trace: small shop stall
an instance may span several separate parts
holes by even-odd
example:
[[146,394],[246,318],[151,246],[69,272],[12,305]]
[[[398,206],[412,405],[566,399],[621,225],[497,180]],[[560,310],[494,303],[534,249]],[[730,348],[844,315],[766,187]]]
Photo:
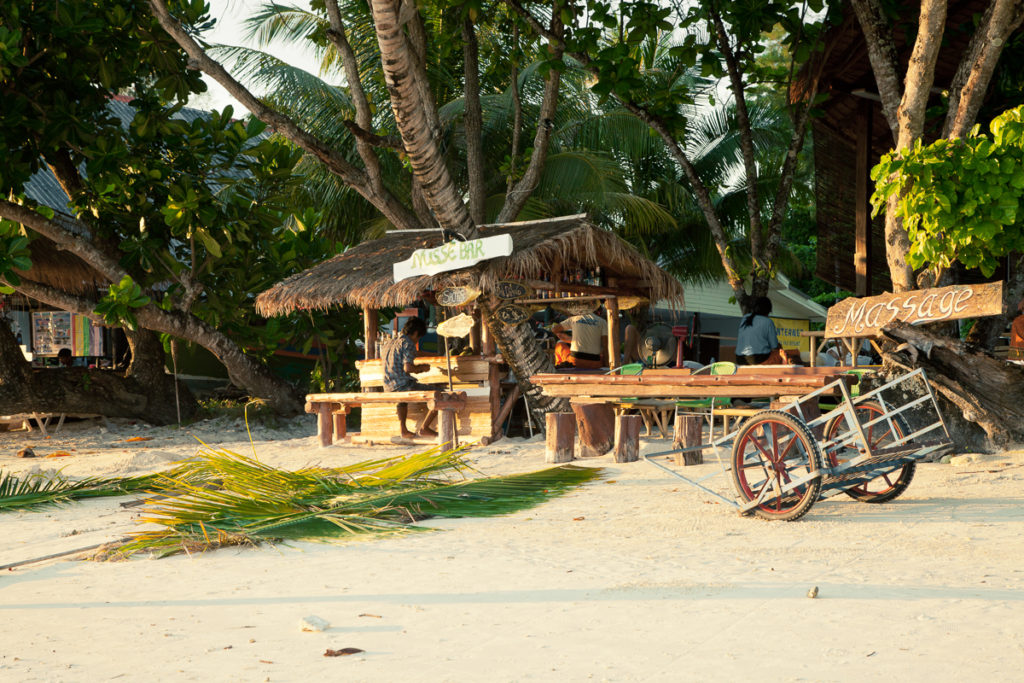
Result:
[[[491,325],[528,326],[534,313],[548,309],[568,314],[591,311],[603,303],[608,310],[610,358],[617,364],[620,310],[654,300],[683,304],[683,289],[679,282],[614,234],[593,226],[583,214],[552,219],[480,226],[478,239],[462,242],[445,239],[440,230],[388,232],[384,238],[369,240],[282,282],[257,296],[257,310],[267,316],[307,309],[327,310],[340,305],[354,305],[363,309],[365,359],[358,363],[362,398],[358,394],[310,395],[310,409],[329,411],[334,420],[321,416],[321,444],[325,446],[344,433],[344,414],[356,404],[362,409],[360,433],[351,436],[352,442],[391,443],[399,432],[394,405],[399,399],[379,401],[364,395],[382,389],[383,373],[377,342],[400,329],[398,325],[389,333],[379,328],[380,311],[430,302],[437,322],[465,313],[475,319],[464,350],[455,356],[417,357],[417,363],[429,363],[431,371],[415,376],[422,383],[436,385],[439,391],[457,394],[456,439],[486,443],[498,437],[530,373],[517,372],[517,359],[504,357],[484,320],[489,317]],[[436,397],[418,397],[416,402],[409,401],[409,420],[421,418]],[[549,359],[545,369],[554,369]]]

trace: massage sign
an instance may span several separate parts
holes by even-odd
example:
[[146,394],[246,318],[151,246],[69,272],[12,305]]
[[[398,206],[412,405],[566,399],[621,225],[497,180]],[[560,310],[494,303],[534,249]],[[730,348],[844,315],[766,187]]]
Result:
[[911,324],[924,324],[1001,314],[1003,305],[1002,282],[981,285],[961,285],[861,298],[851,298],[841,301],[829,309],[826,324],[827,337],[874,336],[879,334],[881,329],[895,321],[901,321]]

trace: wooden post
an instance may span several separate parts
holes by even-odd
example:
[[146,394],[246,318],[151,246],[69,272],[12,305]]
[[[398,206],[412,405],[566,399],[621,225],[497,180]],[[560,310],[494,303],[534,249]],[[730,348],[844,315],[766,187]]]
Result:
[[501,408],[501,374],[499,366],[495,360],[496,346],[490,330],[481,321],[482,333],[482,349],[483,357],[488,361],[488,379],[490,418],[492,422],[492,439],[500,434],[496,426],[496,421]]
[[482,345],[482,336],[481,332],[482,324],[482,317],[479,307],[475,307],[473,312],[474,324],[470,332],[470,346],[473,355],[481,355]]
[[573,455],[576,427],[575,415],[571,413],[546,413],[546,442],[545,463],[561,463],[573,461]]
[[874,186],[870,179],[870,161],[873,102],[862,101],[856,119],[857,134],[855,160],[855,238],[856,242],[855,261],[856,280],[855,285],[856,296],[870,296],[872,263],[871,257],[872,239],[870,196]]
[[577,427],[578,437],[575,453],[575,458],[584,458],[601,456],[612,450],[614,444],[615,422],[614,408],[610,405],[600,403],[574,404],[572,406],[577,418]]
[[[702,445],[702,427],[703,417],[687,415],[683,413],[677,413],[675,420],[675,427],[674,448],[687,448]],[[675,463],[681,465],[703,464],[703,456],[701,451],[693,451],[676,455]]]
[[333,441],[333,418],[330,403],[323,402],[318,404],[318,432],[319,442],[321,447],[326,447],[331,445]]
[[377,309],[364,307],[363,311],[364,319],[364,338],[365,360],[377,358],[376,348],[376,344],[378,333],[378,318]]
[[619,358],[619,310],[617,296],[609,296],[605,301],[607,315],[608,331],[608,348],[609,368],[614,369],[620,365]]
[[643,419],[638,415],[619,415],[616,419],[616,425],[614,451],[614,462],[619,463],[636,462],[639,458],[639,445],[640,427]]
[[456,420],[456,414],[455,410],[449,408],[447,409],[442,409],[438,411],[438,443],[441,451],[445,451],[457,447]]
[[349,412],[349,408],[346,404],[333,411],[333,421],[334,435],[336,440],[341,441],[345,439],[347,431],[346,419]]

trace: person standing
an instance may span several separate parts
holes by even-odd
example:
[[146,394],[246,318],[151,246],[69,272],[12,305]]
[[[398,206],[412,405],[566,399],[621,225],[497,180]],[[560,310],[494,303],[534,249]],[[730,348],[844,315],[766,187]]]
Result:
[[1010,340],[1008,354],[1008,360],[1018,362],[1024,362],[1024,298],[1017,305],[1019,315],[1011,321]]
[[594,369],[608,366],[608,359],[607,348],[608,326],[604,318],[595,312],[571,317],[553,326],[552,330],[561,340],[570,344],[570,361],[576,367],[584,369]]
[[768,297],[757,297],[754,302],[751,311],[742,318],[739,328],[737,337],[736,354],[737,362],[741,364],[752,365],[764,363],[769,357],[774,349],[778,349],[783,361],[786,362],[786,355],[778,340],[775,326],[772,320],[768,317],[772,310],[772,303]]
[[[420,317],[413,317],[406,322],[400,335],[385,342],[382,348],[383,384],[385,392],[404,391],[429,390],[436,388],[424,384],[412,377],[410,373],[428,372],[431,365],[414,363],[417,351],[417,344],[427,333],[426,323]],[[397,403],[396,410],[400,425],[402,438],[411,438],[416,435],[407,427],[408,403]],[[436,411],[430,411],[425,418],[419,431],[420,436],[428,437],[437,436],[436,432],[428,426],[436,414]]]

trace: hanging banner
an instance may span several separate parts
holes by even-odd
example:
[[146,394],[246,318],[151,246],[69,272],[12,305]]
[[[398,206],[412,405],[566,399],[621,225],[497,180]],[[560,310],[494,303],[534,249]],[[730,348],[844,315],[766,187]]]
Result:
[[810,352],[810,338],[806,336],[801,336],[801,332],[805,332],[809,330],[809,320],[782,318],[772,316],[771,320],[775,323],[778,341],[783,348],[787,350],[796,350],[802,352]]
[[828,310],[826,332],[829,337],[878,335],[881,329],[895,320],[916,324],[931,323],[1001,314],[1003,306],[1003,281],[980,285],[959,285],[861,298],[850,298],[840,301]]
[[414,251],[409,259],[393,264],[393,278],[396,283],[407,278],[422,275],[433,275],[443,272],[456,270],[474,265],[481,261],[511,255],[513,247],[511,235],[504,234],[464,241],[453,241],[431,249],[421,249]]

